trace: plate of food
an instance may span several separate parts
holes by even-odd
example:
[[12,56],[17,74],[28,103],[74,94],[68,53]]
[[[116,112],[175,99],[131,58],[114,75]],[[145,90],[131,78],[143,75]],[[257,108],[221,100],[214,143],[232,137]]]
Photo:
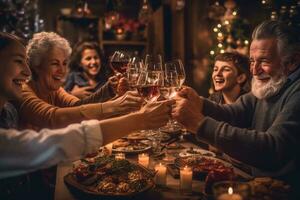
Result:
[[232,171],[233,168],[231,164],[216,158],[204,156],[190,156],[186,157],[179,157],[175,159],[175,165],[179,168],[186,166],[188,166],[192,167],[194,173],[193,173],[195,178],[199,177],[200,178],[205,178],[206,176],[210,171],[222,169],[231,169],[227,171]]
[[155,186],[153,179],[154,174],[147,169],[137,164],[131,162],[127,160],[117,160],[110,156],[105,156],[103,157],[99,157],[92,163],[81,162],[77,163],[74,167],[72,172],[66,175],[64,178],[65,183],[71,188],[84,193],[88,195],[96,196],[109,197],[130,197],[144,192],[151,189]]
[[112,151],[116,153],[139,153],[147,151],[151,149],[151,144],[149,140],[135,140],[119,139],[113,143]]
[[139,132],[134,132],[128,135],[129,136],[124,137],[124,139],[131,140],[143,140],[147,139],[147,135],[145,133]]
[[280,200],[284,200],[293,199],[292,197],[292,193],[291,186],[284,182],[280,180],[278,180],[268,177],[259,177],[261,178],[256,178],[248,182],[251,188],[252,192],[252,199],[265,199]]
[[201,156],[216,157],[216,154],[210,151],[198,148],[195,148],[191,147],[191,148],[183,150],[183,151],[179,153],[179,157],[186,157],[197,156]]

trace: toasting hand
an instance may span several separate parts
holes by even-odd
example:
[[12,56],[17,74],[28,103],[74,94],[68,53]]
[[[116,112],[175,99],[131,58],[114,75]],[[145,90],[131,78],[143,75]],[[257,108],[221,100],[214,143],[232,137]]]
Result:
[[72,89],[70,93],[75,96],[81,99],[86,97],[92,94],[92,91],[90,91],[94,89],[94,86],[90,86],[78,87],[76,84],[73,89]]
[[171,109],[172,105],[174,105],[176,101],[172,100],[166,100],[164,101],[160,101],[148,103],[143,107],[142,106],[141,110],[137,112],[140,114],[143,119],[139,122],[136,123],[143,123],[143,129],[153,129],[161,127],[165,125],[168,121],[170,117]]
[[203,100],[192,88],[186,87],[179,91],[174,99],[176,100],[176,104],[172,110],[172,117],[184,126],[189,131],[193,133],[196,133],[203,118],[202,110],[203,104]]
[[103,103],[103,112],[106,113],[122,114],[130,112],[139,110],[140,109],[142,104],[144,101],[143,100],[136,91],[128,91],[122,96],[117,98],[117,99]]

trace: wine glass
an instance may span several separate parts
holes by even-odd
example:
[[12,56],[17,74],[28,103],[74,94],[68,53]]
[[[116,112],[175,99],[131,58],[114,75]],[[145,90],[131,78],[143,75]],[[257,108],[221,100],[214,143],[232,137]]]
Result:
[[130,61],[130,57],[125,53],[120,51],[115,51],[113,55],[111,56],[110,61],[110,65],[115,74],[122,74],[122,75],[126,73],[129,61]]
[[162,72],[160,71],[149,71],[145,70],[140,73],[137,83],[137,89],[140,95],[144,98],[146,102],[151,102],[156,101],[160,94],[159,92],[159,88],[162,84]]
[[137,57],[133,57],[128,64],[127,74],[127,78],[129,83],[130,88],[133,90],[136,88],[139,75],[144,69],[144,65],[141,59]]
[[149,71],[163,71],[162,56],[160,54],[156,55],[157,56],[147,54],[145,58],[145,69]]
[[166,63],[165,66],[165,73],[168,72],[168,73],[172,72],[176,72],[177,73],[178,81],[176,90],[179,90],[182,86],[185,80],[186,76],[184,67],[182,61],[180,59],[176,59]]

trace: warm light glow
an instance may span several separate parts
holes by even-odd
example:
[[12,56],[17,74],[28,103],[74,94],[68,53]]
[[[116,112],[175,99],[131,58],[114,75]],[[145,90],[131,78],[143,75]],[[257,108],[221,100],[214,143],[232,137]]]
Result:
[[228,189],[228,194],[231,195],[233,194],[233,189],[234,188],[230,187]]
[[261,4],[262,2],[262,4],[266,4],[266,1],[264,0],[262,0]]
[[219,48],[223,47],[222,43],[219,43],[218,46]]
[[225,20],[224,24],[227,25],[229,25],[229,21],[227,20]]
[[214,32],[218,32],[218,28],[214,28],[213,30]]
[[223,26],[220,24],[218,24],[217,27],[220,28]]
[[122,34],[123,33],[123,29],[121,28],[119,28],[116,30],[117,34]]
[[248,45],[249,43],[248,39],[247,41],[246,39],[244,42],[245,45]]
[[233,11],[232,15],[233,14],[235,17],[237,15],[237,11]]
[[226,50],[222,49],[221,48],[220,53],[224,54],[222,53],[225,53],[225,51]]
[[223,35],[220,31],[218,34],[218,37],[222,37]]
[[212,49],[210,52],[210,55],[214,55],[215,53]]

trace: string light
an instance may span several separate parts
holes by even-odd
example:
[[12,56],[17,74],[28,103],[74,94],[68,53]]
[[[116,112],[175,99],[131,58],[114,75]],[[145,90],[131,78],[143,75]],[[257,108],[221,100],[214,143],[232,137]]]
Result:
[[232,15],[235,16],[237,15],[237,11],[233,11]]
[[224,23],[225,25],[229,25],[229,21],[227,20],[225,20]]
[[223,26],[220,24],[218,24],[217,27],[220,28]]
[[220,31],[218,34],[218,37],[223,37],[223,35]]
[[246,39],[244,42],[245,45],[248,45],[249,43],[248,39],[247,41]]
[[218,28],[214,28],[213,30],[214,32],[218,32]]
[[210,55],[214,55],[215,53],[212,49],[210,52]]
[[218,46],[220,48],[224,47],[223,46],[222,43],[219,43]]
[[226,50],[222,49],[220,51],[221,54],[225,53],[225,51]]
[[261,1],[262,4],[266,4],[266,1],[264,0]]

